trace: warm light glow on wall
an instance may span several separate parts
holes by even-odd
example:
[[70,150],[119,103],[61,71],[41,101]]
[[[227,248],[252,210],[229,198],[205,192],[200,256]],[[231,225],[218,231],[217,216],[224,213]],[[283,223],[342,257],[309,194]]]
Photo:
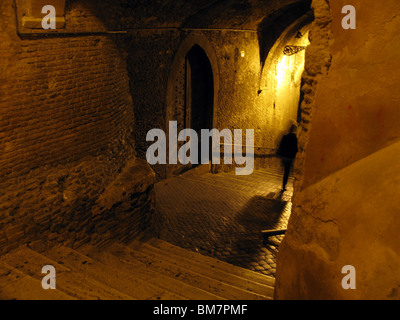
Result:
[[[276,74],[277,85],[276,89],[279,90],[286,86],[291,86],[301,80],[301,76],[304,69],[304,63],[305,51],[301,51],[292,55],[288,55],[282,54],[279,61],[277,65]],[[309,46],[308,36],[308,32],[302,37],[302,41],[298,41],[300,42],[295,45],[302,46]]]
[[309,43],[307,34],[306,34],[300,38],[294,38],[290,39],[285,43],[280,45],[274,66],[275,66],[275,70],[273,70],[275,77],[275,89],[273,105],[276,110],[275,120],[282,132],[288,132],[291,123],[298,121],[298,112],[300,95],[301,81],[305,65],[305,57],[306,49],[297,50],[292,54],[284,54],[283,48],[289,45],[296,49],[299,48],[306,47]]
[[282,56],[277,66],[277,72],[276,76],[277,82],[277,90],[290,83],[291,75],[293,73],[294,65],[293,56],[289,56],[283,55]]

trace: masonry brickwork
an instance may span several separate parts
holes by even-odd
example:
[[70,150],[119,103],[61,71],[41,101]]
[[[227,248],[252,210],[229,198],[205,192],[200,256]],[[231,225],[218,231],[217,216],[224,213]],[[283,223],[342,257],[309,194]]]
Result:
[[[18,37],[12,1],[3,1],[0,5],[1,18],[0,45],[1,76],[0,117],[0,251],[7,251],[21,243],[36,239],[65,241],[75,245],[107,235],[111,226],[106,224],[96,231],[91,210],[99,197],[126,168],[140,167],[145,178],[152,170],[139,162],[135,160],[133,136],[134,123],[133,104],[130,92],[126,63],[122,50],[117,46],[116,37],[102,34],[78,36]],[[66,18],[69,24],[65,31],[75,32],[93,30],[104,30],[100,20],[89,14],[80,3],[71,2]],[[151,178],[145,188],[135,195],[128,194],[118,202],[136,203],[138,208],[151,206]],[[111,215],[110,221],[115,220],[115,208],[111,206],[105,215]],[[131,233],[135,234],[135,228],[129,220],[124,222],[133,228]],[[132,219],[137,222],[137,217],[132,213]],[[125,204],[125,209],[129,210],[129,204]],[[83,18],[86,25],[80,25]]]

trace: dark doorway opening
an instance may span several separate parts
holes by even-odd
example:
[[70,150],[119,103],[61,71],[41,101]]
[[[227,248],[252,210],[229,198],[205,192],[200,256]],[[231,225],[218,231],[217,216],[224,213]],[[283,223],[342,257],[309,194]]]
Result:
[[201,129],[212,129],[213,125],[213,112],[214,88],[212,68],[209,60],[203,49],[196,44],[188,53],[186,57],[186,98],[185,119],[186,127],[194,130],[197,132],[199,139],[198,149],[199,163],[201,163],[201,152],[200,148],[201,144]]
[[211,65],[206,54],[202,48],[196,45],[188,52],[186,59],[186,78],[187,82],[186,93],[187,98],[186,111],[186,125],[199,133],[201,129],[212,129],[213,111],[214,87],[212,70]]
[[[176,108],[174,114],[178,122],[178,128],[189,128],[196,131],[198,137],[197,156],[197,164],[190,163],[186,165],[177,164],[171,172],[175,175],[179,175],[206,162],[209,162],[211,155],[211,138],[209,138],[209,147],[208,158],[202,158],[201,149],[201,130],[205,129],[209,130],[213,128],[214,94],[214,80],[212,67],[209,58],[203,49],[198,45],[194,45],[188,52],[182,65],[184,69],[184,81],[180,83],[184,86],[183,90],[184,95],[183,108]],[[179,142],[177,147],[181,147],[185,142]]]

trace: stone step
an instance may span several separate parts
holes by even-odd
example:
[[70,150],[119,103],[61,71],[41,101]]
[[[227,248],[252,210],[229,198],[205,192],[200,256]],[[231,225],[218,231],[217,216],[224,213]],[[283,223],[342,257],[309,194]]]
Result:
[[36,252],[25,246],[21,246],[15,250],[3,256],[2,257],[2,262],[39,281],[37,283],[33,283],[29,290],[36,290],[37,285],[40,290],[47,291],[42,288],[41,281],[45,275],[41,273],[42,267],[46,265],[51,265],[55,267],[56,271],[56,289],[74,298],[84,300],[129,300],[133,298],[128,295],[92,279],[83,273],[77,272],[67,266],[63,265],[63,261],[57,262],[46,256]]
[[[230,279],[230,274],[214,268],[209,264],[209,260],[203,260],[199,263],[189,260],[183,254],[179,255],[170,254],[170,252],[161,250],[145,243],[134,242],[130,244],[131,251],[126,253],[131,255],[131,257],[157,271],[179,279],[189,284],[230,300],[251,300],[272,299],[273,288],[259,284],[247,282],[242,278],[237,277],[238,282]],[[202,256],[199,255],[198,259],[201,260]],[[253,291],[248,290],[253,289]]]
[[196,272],[201,273],[211,278],[220,280],[226,283],[263,296],[273,297],[274,287],[274,279],[266,276],[261,275],[252,271],[248,270],[226,263],[219,260],[201,255],[201,254],[177,247],[164,241],[156,239],[152,239],[149,243],[144,243],[141,245],[144,252],[148,252],[160,255],[167,253],[167,259],[174,261],[180,260],[178,264]]
[[87,276],[111,288],[115,289],[128,295],[133,299],[144,300],[158,298],[156,299],[164,300],[183,299],[184,297],[176,294],[146,281],[139,279],[140,271],[135,269],[131,269],[130,272],[124,272],[118,268],[103,263],[79,252],[66,247],[57,247],[47,252],[47,256],[61,262],[72,269]]
[[147,284],[147,288],[152,290],[152,296],[147,296],[142,298],[152,299],[185,300],[185,299],[198,300],[217,300],[222,298],[187,284],[176,279],[154,271],[131,257],[131,253],[128,247],[120,244],[114,244],[104,248],[100,248],[89,245],[85,245],[78,249],[80,253],[100,262],[103,264],[116,270],[122,274],[128,274],[135,278],[135,283],[140,283]]
[[[129,245],[114,243],[102,248],[86,244],[76,250],[61,246],[48,249],[37,252],[26,246],[22,246],[3,256],[0,263],[0,299],[15,299],[66,300],[70,299],[91,300],[136,300],[154,299],[159,300],[219,300],[223,299],[238,300],[273,299],[273,279],[239,267],[177,247],[159,239],[152,239],[147,242],[132,241]],[[41,285],[41,281],[45,275],[40,272],[45,265],[53,265],[56,270],[56,290],[44,290]]]
[[0,300],[74,300],[74,298],[57,289],[52,289],[44,290],[42,287],[41,281],[23,273],[17,269],[10,266],[3,262],[0,262]]
[[219,270],[227,273],[231,276],[235,276],[241,278],[273,288],[274,288],[275,284],[275,279],[271,277],[246,269],[227,263],[223,261],[194,252],[171,244],[165,241],[155,238],[153,238],[142,245],[147,246],[151,246],[160,250],[162,250],[170,255],[184,258],[194,263],[202,264],[203,265],[207,265],[216,270]]

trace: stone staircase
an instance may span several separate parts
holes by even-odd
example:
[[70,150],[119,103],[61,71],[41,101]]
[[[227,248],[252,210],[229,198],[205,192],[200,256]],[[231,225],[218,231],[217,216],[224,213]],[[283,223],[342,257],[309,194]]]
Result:
[[[49,248],[40,245],[20,247],[5,255],[0,257],[0,300],[68,300],[72,299],[85,300],[217,300],[225,299],[232,300],[248,300],[273,299],[274,279],[233,265],[180,248],[161,240],[153,238],[146,242],[133,242],[129,244],[113,243],[103,247],[85,245],[75,250],[64,246]],[[45,274],[40,273],[44,265],[53,265],[56,271],[56,289],[43,290],[41,282]]]

